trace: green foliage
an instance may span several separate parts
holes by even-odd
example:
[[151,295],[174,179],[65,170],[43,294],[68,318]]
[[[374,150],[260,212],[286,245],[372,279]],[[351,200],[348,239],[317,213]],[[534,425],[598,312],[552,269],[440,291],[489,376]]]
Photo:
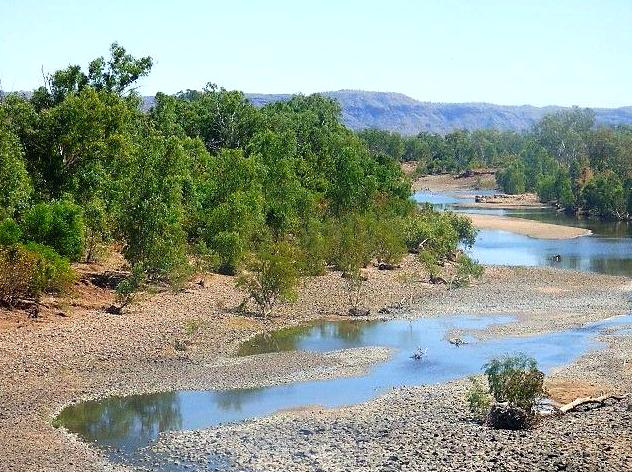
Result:
[[581,196],[582,201],[585,207],[589,208],[594,212],[602,217],[619,219],[627,210],[627,205],[625,193],[622,183],[619,177],[610,172],[598,174],[590,179],[582,189]]
[[36,288],[41,291],[61,293],[67,291],[76,280],[76,276],[70,265],[68,259],[60,255],[53,248],[37,243],[29,242],[23,247],[37,258],[37,265],[34,279]]
[[452,283],[452,287],[464,287],[469,285],[472,279],[477,279],[481,277],[484,270],[482,266],[465,254],[459,254],[456,261],[457,267],[456,274]]
[[375,246],[371,224],[373,220],[369,215],[350,214],[343,217],[328,220],[326,230],[326,237],[329,244],[328,255],[329,262],[337,269],[347,274],[352,274],[367,266],[374,256],[375,252]]
[[22,146],[17,136],[9,129],[7,129],[2,108],[0,108],[0,218],[14,216],[15,212],[24,209],[28,203],[32,193],[31,180],[27,172]]
[[75,280],[75,276],[67,260],[59,255],[51,248],[33,243],[25,245],[19,244],[0,247],[0,303],[12,306],[21,300],[31,298],[37,300],[42,292],[62,292],[67,290]]
[[7,218],[0,222],[0,246],[9,246],[17,244],[21,240],[22,236],[22,232],[18,224],[11,218]]
[[103,244],[109,240],[111,231],[110,223],[104,201],[99,198],[94,198],[84,205],[84,220],[86,225],[85,250],[85,258],[87,262],[91,262],[95,259],[99,245]]
[[133,302],[136,294],[144,286],[146,279],[146,272],[141,263],[132,266],[132,270],[129,276],[122,280],[118,285],[116,289],[117,300],[120,306],[119,311]]
[[497,173],[496,178],[498,184],[505,193],[512,194],[520,194],[526,192],[526,179],[524,167],[520,161],[514,161],[512,164]]
[[252,254],[246,265],[246,269],[237,279],[236,286],[246,291],[249,298],[255,303],[261,315],[266,318],[272,311],[276,303],[282,301],[293,301],[297,295],[296,289],[299,275],[298,266],[298,250],[288,242],[277,242],[263,245],[256,253]]
[[79,206],[71,202],[65,201],[53,201],[49,203],[40,203],[32,207],[24,214],[21,224],[24,239],[49,246],[61,255],[75,261],[79,260],[83,254],[85,237],[84,232],[83,212]]
[[554,202],[568,211],[577,211],[593,214],[606,219],[629,219],[631,208],[628,204],[632,196],[632,187],[624,185],[632,176],[632,129],[628,127],[609,128],[595,128],[594,113],[587,109],[574,108],[546,116],[525,135],[517,157],[511,158],[497,174],[497,180],[502,189],[509,193],[520,193],[526,190],[537,192],[542,202]]
[[471,384],[466,396],[466,400],[470,411],[476,419],[482,422],[484,421],[490,408],[492,399],[488,390],[483,385],[480,379],[476,377],[470,377]]
[[128,91],[133,84],[140,78],[148,75],[153,64],[152,58],[148,57],[137,59],[127,53],[125,49],[115,42],[110,46],[110,58],[107,60],[102,57],[97,58],[90,62],[87,73],[84,73],[79,65],[72,65],[62,70],[57,71],[48,77],[49,89],[42,87],[35,91],[33,100],[39,108],[50,107],[62,102],[70,95],[78,93],[87,87],[118,94],[122,94]]
[[430,252],[436,256],[438,260],[447,256],[457,245],[459,241],[459,234],[455,226],[461,227],[462,221],[446,213],[435,212],[430,209],[426,208],[409,217],[404,220],[404,240],[409,251],[414,252],[421,252],[426,251]]
[[133,266],[140,264],[150,279],[175,280],[187,271],[188,263],[186,256],[186,236],[183,226],[184,217],[182,187],[186,171],[184,164],[186,158],[181,140],[177,138],[165,138],[158,133],[150,132],[142,137],[141,143],[136,150],[125,181],[119,225],[125,241],[123,253]]
[[403,225],[400,219],[390,218],[387,218],[376,221],[374,229],[374,239],[375,249],[374,254],[379,262],[384,262],[391,265],[395,265],[400,263],[407,252],[407,247],[402,237]]
[[528,413],[533,413],[536,402],[544,396],[544,374],[537,367],[537,361],[523,354],[509,356],[489,361],[483,368],[488,380],[489,390],[496,402],[505,402],[523,409]]
[[315,276],[324,274],[326,269],[329,249],[327,239],[324,233],[324,224],[314,218],[310,218],[305,223],[298,235],[298,241],[301,252],[301,257],[299,262],[300,272],[304,275],[308,275]]
[[405,137],[399,134],[381,130],[369,129],[357,133],[360,138],[374,155],[384,155],[394,161],[417,161],[417,174],[449,172],[457,173],[469,169],[484,167],[494,167],[512,155],[517,153],[523,145],[524,137],[514,132],[503,132],[495,130],[478,130],[472,131],[458,130],[445,134],[420,133],[416,136]]

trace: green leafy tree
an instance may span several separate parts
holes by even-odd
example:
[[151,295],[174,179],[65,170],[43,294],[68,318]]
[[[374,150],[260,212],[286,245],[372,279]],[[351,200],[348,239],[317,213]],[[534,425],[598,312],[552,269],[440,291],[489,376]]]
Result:
[[23,237],[27,240],[42,244],[51,247],[61,255],[75,261],[79,260],[83,255],[85,239],[85,228],[82,209],[74,203],[66,201],[55,201],[48,203],[40,203],[30,208],[24,215],[21,222]]
[[246,269],[237,279],[237,286],[247,292],[248,298],[254,302],[261,316],[267,318],[271,313],[274,307],[278,302],[291,301],[297,298],[298,270],[298,253],[295,247],[286,242],[278,242],[263,245],[247,262]]
[[175,281],[186,273],[188,266],[186,255],[186,235],[183,225],[184,220],[182,186],[186,177],[186,156],[181,140],[173,137],[167,138],[153,131],[148,131],[141,138],[129,167],[127,178],[123,181],[122,200],[120,204],[119,226],[125,242],[123,254],[132,265],[141,264],[147,276],[151,279],[165,279]]
[[0,218],[13,216],[15,212],[24,209],[27,205],[31,196],[32,192],[31,180],[27,172],[22,147],[18,137],[9,129],[5,128],[6,122],[3,118],[2,108],[0,108]]

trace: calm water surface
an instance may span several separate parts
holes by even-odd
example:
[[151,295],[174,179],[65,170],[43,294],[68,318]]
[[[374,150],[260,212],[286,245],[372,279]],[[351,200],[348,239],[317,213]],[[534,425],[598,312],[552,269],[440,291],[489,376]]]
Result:
[[[523,352],[536,358],[543,370],[570,362],[588,350],[597,347],[594,336],[601,329],[632,322],[632,316],[615,318],[575,329],[532,337],[509,337],[483,341],[469,336],[468,344],[457,347],[447,341],[446,336],[451,329],[478,330],[494,324],[512,322],[510,316],[482,317],[458,316],[437,319],[401,320],[363,322],[359,321],[324,322],[299,328],[287,329],[256,337],[240,347],[240,355],[295,350],[317,351],[321,352],[353,347],[382,346],[393,348],[395,352],[387,361],[372,368],[366,375],[328,380],[303,382],[260,388],[200,391],[183,391],[109,398],[76,404],[63,410],[57,421],[69,430],[105,449],[115,460],[134,463],[147,455],[145,448],[163,431],[189,430],[271,414],[283,409],[317,405],[332,407],[357,403],[370,399],[392,387],[439,383],[480,372],[481,366],[491,358],[507,353]],[[428,348],[424,360],[416,361],[409,356],[419,347]],[[164,470],[178,470],[167,463]]]
[[[496,264],[516,266],[546,266],[616,275],[632,275],[632,226],[627,222],[603,222],[593,219],[580,219],[560,213],[551,208],[510,210],[455,207],[455,204],[466,204],[474,202],[473,192],[448,193],[419,192],[414,195],[417,202],[427,202],[439,209],[523,218],[541,222],[565,225],[590,229],[594,234],[578,238],[562,240],[543,240],[505,231],[491,230],[481,230],[476,242],[469,252],[475,259],[484,264]],[[554,257],[560,255],[559,261]]]

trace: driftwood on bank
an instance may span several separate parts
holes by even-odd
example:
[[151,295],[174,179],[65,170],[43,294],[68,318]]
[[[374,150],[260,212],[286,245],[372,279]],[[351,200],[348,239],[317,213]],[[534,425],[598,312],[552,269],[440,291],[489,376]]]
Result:
[[558,407],[558,411],[563,414],[576,410],[580,406],[587,404],[596,404],[595,408],[599,408],[605,406],[608,400],[612,400],[621,401],[629,397],[629,393],[625,395],[605,395],[598,397],[588,397],[578,398],[575,400],[562,406]]

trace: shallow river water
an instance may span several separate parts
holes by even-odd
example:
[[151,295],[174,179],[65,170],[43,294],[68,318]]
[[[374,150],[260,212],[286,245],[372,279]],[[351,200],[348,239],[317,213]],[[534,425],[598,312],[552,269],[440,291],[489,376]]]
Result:
[[473,192],[456,192],[447,194],[428,192],[417,192],[414,196],[416,201],[429,203],[437,208],[464,212],[516,217],[542,222],[586,228],[591,230],[593,234],[573,239],[547,240],[538,239],[506,231],[492,230],[481,230],[474,245],[469,251],[472,257],[483,264],[492,264],[518,266],[546,266],[616,275],[632,275],[632,225],[626,222],[603,222],[592,219],[580,219],[560,213],[551,208],[514,210],[469,208],[455,205],[474,203]]
[[[182,391],[108,398],[76,404],[65,408],[57,419],[59,423],[85,440],[105,449],[117,461],[134,462],[148,453],[141,449],[147,446],[163,431],[190,430],[271,414],[280,410],[314,405],[333,407],[366,401],[391,388],[400,386],[441,383],[480,372],[482,366],[491,358],[508,353],[522,352],[535,357],[543,370],[568,363],[589,350],[599,347],[594,336],[601,330],[632,322],[632,315],[602,321],[575,329],[535,336],[502,338],[483,340],[476,337],[476,332],[493,324],[513,322],[510,316],[479,317],[458,316],[412,320],[323,322],[299,328],[289,328],[256,337],[242,345],[239,354],[243,356],[293,350],[321,352],[367,346],[385,346],[393,349],[393,354],[387,361],[371,368],[365,375],[294,383],[258,388],[199,391]],[[466,344],[457,347],[448,341],[449,332],[454,329],[470,331],[472,335],[464,337]],[[422,360],[414,360],[411,356],[419,347],[427,351]]]

